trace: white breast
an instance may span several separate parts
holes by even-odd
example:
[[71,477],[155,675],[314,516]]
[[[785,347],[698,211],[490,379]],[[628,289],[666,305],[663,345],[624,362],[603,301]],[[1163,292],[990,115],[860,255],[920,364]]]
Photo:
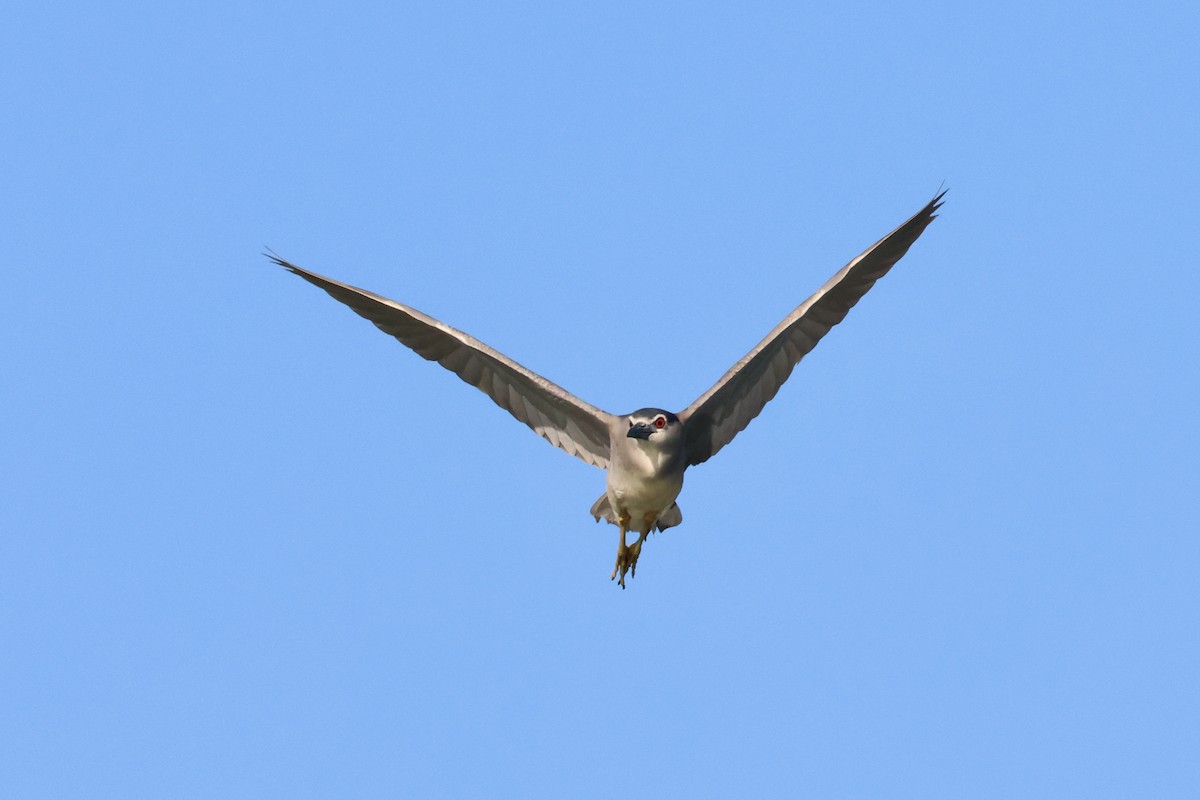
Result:
[[627,512],[630,517],[630,530],[646,533],[645,516],[651,512],[656,516],[669,508],[680,493],[683,483],[683,471],[682,464],[673,463],[671,458],[655,448],[638,444],[632,447],[619,448],[609,467],[607,477],[607,491],[610,503],[615,510]]

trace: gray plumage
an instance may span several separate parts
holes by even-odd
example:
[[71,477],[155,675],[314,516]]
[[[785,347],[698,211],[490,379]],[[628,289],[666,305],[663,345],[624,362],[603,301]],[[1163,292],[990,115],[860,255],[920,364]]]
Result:
[[[322,289],[426,359],[440,363],[554,445],[588,463],[606,470],[606,491],[590,509],[594,518],[607,520],[621,528],[614,578],[636,570],[637,559],[648,533],[678,525],[683,519],[676,502],[686,468],[707,461],[747,426],[774,397],[795,366],[902,256],[936,216],[944,191],[912,217],[842,268],[820,289],[797,308],[687,409],[675,414],[651,407],[625,415],[614,415],[594,407],[467,334],[403,304],[317,274],[270,255],[273,261]],[[627,530],[641,534],[634,544],[626,545]]]

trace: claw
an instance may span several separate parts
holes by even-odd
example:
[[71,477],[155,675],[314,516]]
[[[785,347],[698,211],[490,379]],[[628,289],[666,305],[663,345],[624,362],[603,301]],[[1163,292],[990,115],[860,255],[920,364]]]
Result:
[[639,534],[638,540],[631,544],[626,544],[626,536],[630,519],[628,512],[621,512],[618,517],[620,532],[616,562],[610,580],[619,578],[618,584],[625,589],[625,577],[628,572],[632,577],[636,577],[636,566],[647,534]]
[[619,571],[620,577],[619,585],[624,589],[624,579],[625,573],[628,568],[626,564],[628,547],[626,546],[622,535],[622,540],[618,548],[616,561],[612,575],[610,576],[610,580],[616,579]]
[[619,574],[619,585],[625,589],[625,577],[627,573],[632,577],[636,577],[636,565],[646,536],[642,535],[634,544],[628,545],[622,540],[618,548],[616,562],[610,580],[617,579]]

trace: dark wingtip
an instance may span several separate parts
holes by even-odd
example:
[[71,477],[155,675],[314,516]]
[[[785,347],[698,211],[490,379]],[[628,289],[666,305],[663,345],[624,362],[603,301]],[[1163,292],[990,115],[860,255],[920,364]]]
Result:
[[945,186],[945,181],[943,181],[934,197],[927,206],[927,211],[931,219],[936,217],[936,212],[942,206],[944,197],[948,190]]
[[264,246],[264,251],[262,255],[269,259],[273,263],[278,266],[282,267],[295,274],[301,274],[303,270],[291,263],[286,261],[270,248]]

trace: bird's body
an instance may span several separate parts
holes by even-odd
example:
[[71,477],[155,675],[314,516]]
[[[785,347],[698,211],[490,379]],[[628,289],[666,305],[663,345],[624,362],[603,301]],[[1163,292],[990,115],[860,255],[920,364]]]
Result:
[[[631,518],[629,529],[646,535],[658,523],[663,514],[672,508],[683,487],[684,470],[686,466],[681,459],[666,458],[658,454],[637,453],[631,456],[623,455],[610,466],[606,479],[606,492],[603,498],[609,502],[609,508],[623,508]],[[676,525],[677,521],[671,520],[663,529]]]
[[[837,272],[821,289],[787,316],[777,327],[692,405],[678,413],[647,407],[626,415],[613,415],[592,406],[465,333],[400,303],[315,274],[272,256],[277,263],[318,286],[428,360],[436,360],[556,446],[607,471],[606,490],[590,509],[593,516],[618,526],[620,533],[614,576],[624,588],[626,571],[635,571],[642,546],[649,533],[678,525],[683,519],[676,500],[682,488],[686,469],[712,457],[753,419],[780,388],[796,364],[903,255],[934,217],[941,200],[941,193],[910,219]],[[626,541],[627,531],[640,536],[631,546]]]
[[[646,534],[673,505],[682,488],[686,461],[682,448],[654,439],[655,435],[664,440],[669,434],[669,425],[661,431],[656,430],[653,436],[641,439],[617,428],[613,435],[612,457],[606,478],[606,495],[610,509],[625,509],[631,518],[630,530]],[[632,420],[639,420],[653,428],[653,419],[668,418],[675,416],[658,409],[644,409],[629,416]],[[662,528],[679,523],[672,520],[664,520],[671,522]],[[678,425],[677,419],[671,424]]]

